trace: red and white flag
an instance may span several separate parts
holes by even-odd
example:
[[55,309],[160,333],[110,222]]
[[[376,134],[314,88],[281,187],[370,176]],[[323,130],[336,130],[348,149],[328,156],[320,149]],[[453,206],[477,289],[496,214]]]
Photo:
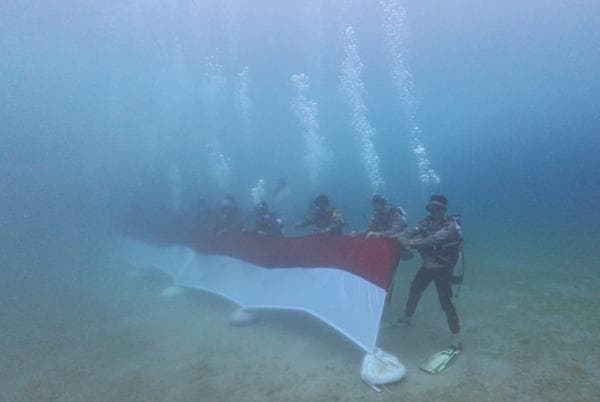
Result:
[[156,267],[170,275],[177,286],[201,289],[227,298],[244,308],[270,308],[302,310],[327,323],[369,353],[375,350],[378,331],[387,293],[398,259],[397,243],[392,239],[339,236],[313,236],[289,238],[263,236],[247,233],[222,235],[205,236],[189,241],[179,241],[180,244],[158,245],[136,241],[128,242],[126,252],[133,263]]

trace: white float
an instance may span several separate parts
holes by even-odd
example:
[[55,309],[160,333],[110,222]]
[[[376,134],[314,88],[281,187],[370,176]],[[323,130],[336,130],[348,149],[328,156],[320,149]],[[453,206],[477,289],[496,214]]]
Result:
[[406,374],[406,368],[396,357],[377,348],[375,352],[367,354],[363,359],[361,367],[361,377],[363,381],[372,386],[388,384],[402,380]]

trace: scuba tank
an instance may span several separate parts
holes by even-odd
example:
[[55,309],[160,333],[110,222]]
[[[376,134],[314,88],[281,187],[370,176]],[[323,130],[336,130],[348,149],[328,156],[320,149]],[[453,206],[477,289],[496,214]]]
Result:
[[451,276],[451,284],[457,285],[457,287],[455,294],[458,298],[460,291],[461,287],[463,283],[466,265],[465,264],[464,251],[463,246],[464,240],[462,234],[462,221],[460,215],[451,215],[446,219],[453,220],[457,224],[460,230],[460,238],[458,241],[458,258],[452,269]]
[[463,246],[462,242],[461,242],[459,251],[460,255],[460,267],[457,273],[456,267],[458,264],[455,265],[451,274],[451,284],[458,286],[455,293],[456,297],[459,297],[460,290],[462,286],[464,278],[465,268],[465,262]]

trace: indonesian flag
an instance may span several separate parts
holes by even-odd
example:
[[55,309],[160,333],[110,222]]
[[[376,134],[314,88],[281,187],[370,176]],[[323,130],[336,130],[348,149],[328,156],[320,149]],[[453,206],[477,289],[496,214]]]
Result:
[[338,236],[313,236],[289,238],[263,236],[250,233],[201,236],[191,240],[180,239],[175,242],[146,243],[139,241],[129,241],[126,252],[136,265],[154,266],[170,275],[177,286],[201,289],[224,297],[245,308],[273,308],[305,311],[328,324],[369,353],[375,350],[378,331],[387,293],[398,259],[397,243],[393,239]]

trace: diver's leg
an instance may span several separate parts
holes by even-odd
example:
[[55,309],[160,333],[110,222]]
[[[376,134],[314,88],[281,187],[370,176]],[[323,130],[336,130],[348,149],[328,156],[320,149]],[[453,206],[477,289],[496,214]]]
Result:
[[451,299],[453,295],[452,291],[450,270],[445,269],[441,269],[436,272],[435,279],[435,284],[436,286],[440,304],[442,309],[446,314],[448,324],[453,336],[452,346],[458,349],[462,349],[462,342],[460,339],[460,325],[457,313]]
[[433,278],[430,271],[422,266],[415,276],[411,284],[409,295],[405,308],[404,317],[400,320],[408,324],[415,311],[419,301],[424,291],[427,287]]

